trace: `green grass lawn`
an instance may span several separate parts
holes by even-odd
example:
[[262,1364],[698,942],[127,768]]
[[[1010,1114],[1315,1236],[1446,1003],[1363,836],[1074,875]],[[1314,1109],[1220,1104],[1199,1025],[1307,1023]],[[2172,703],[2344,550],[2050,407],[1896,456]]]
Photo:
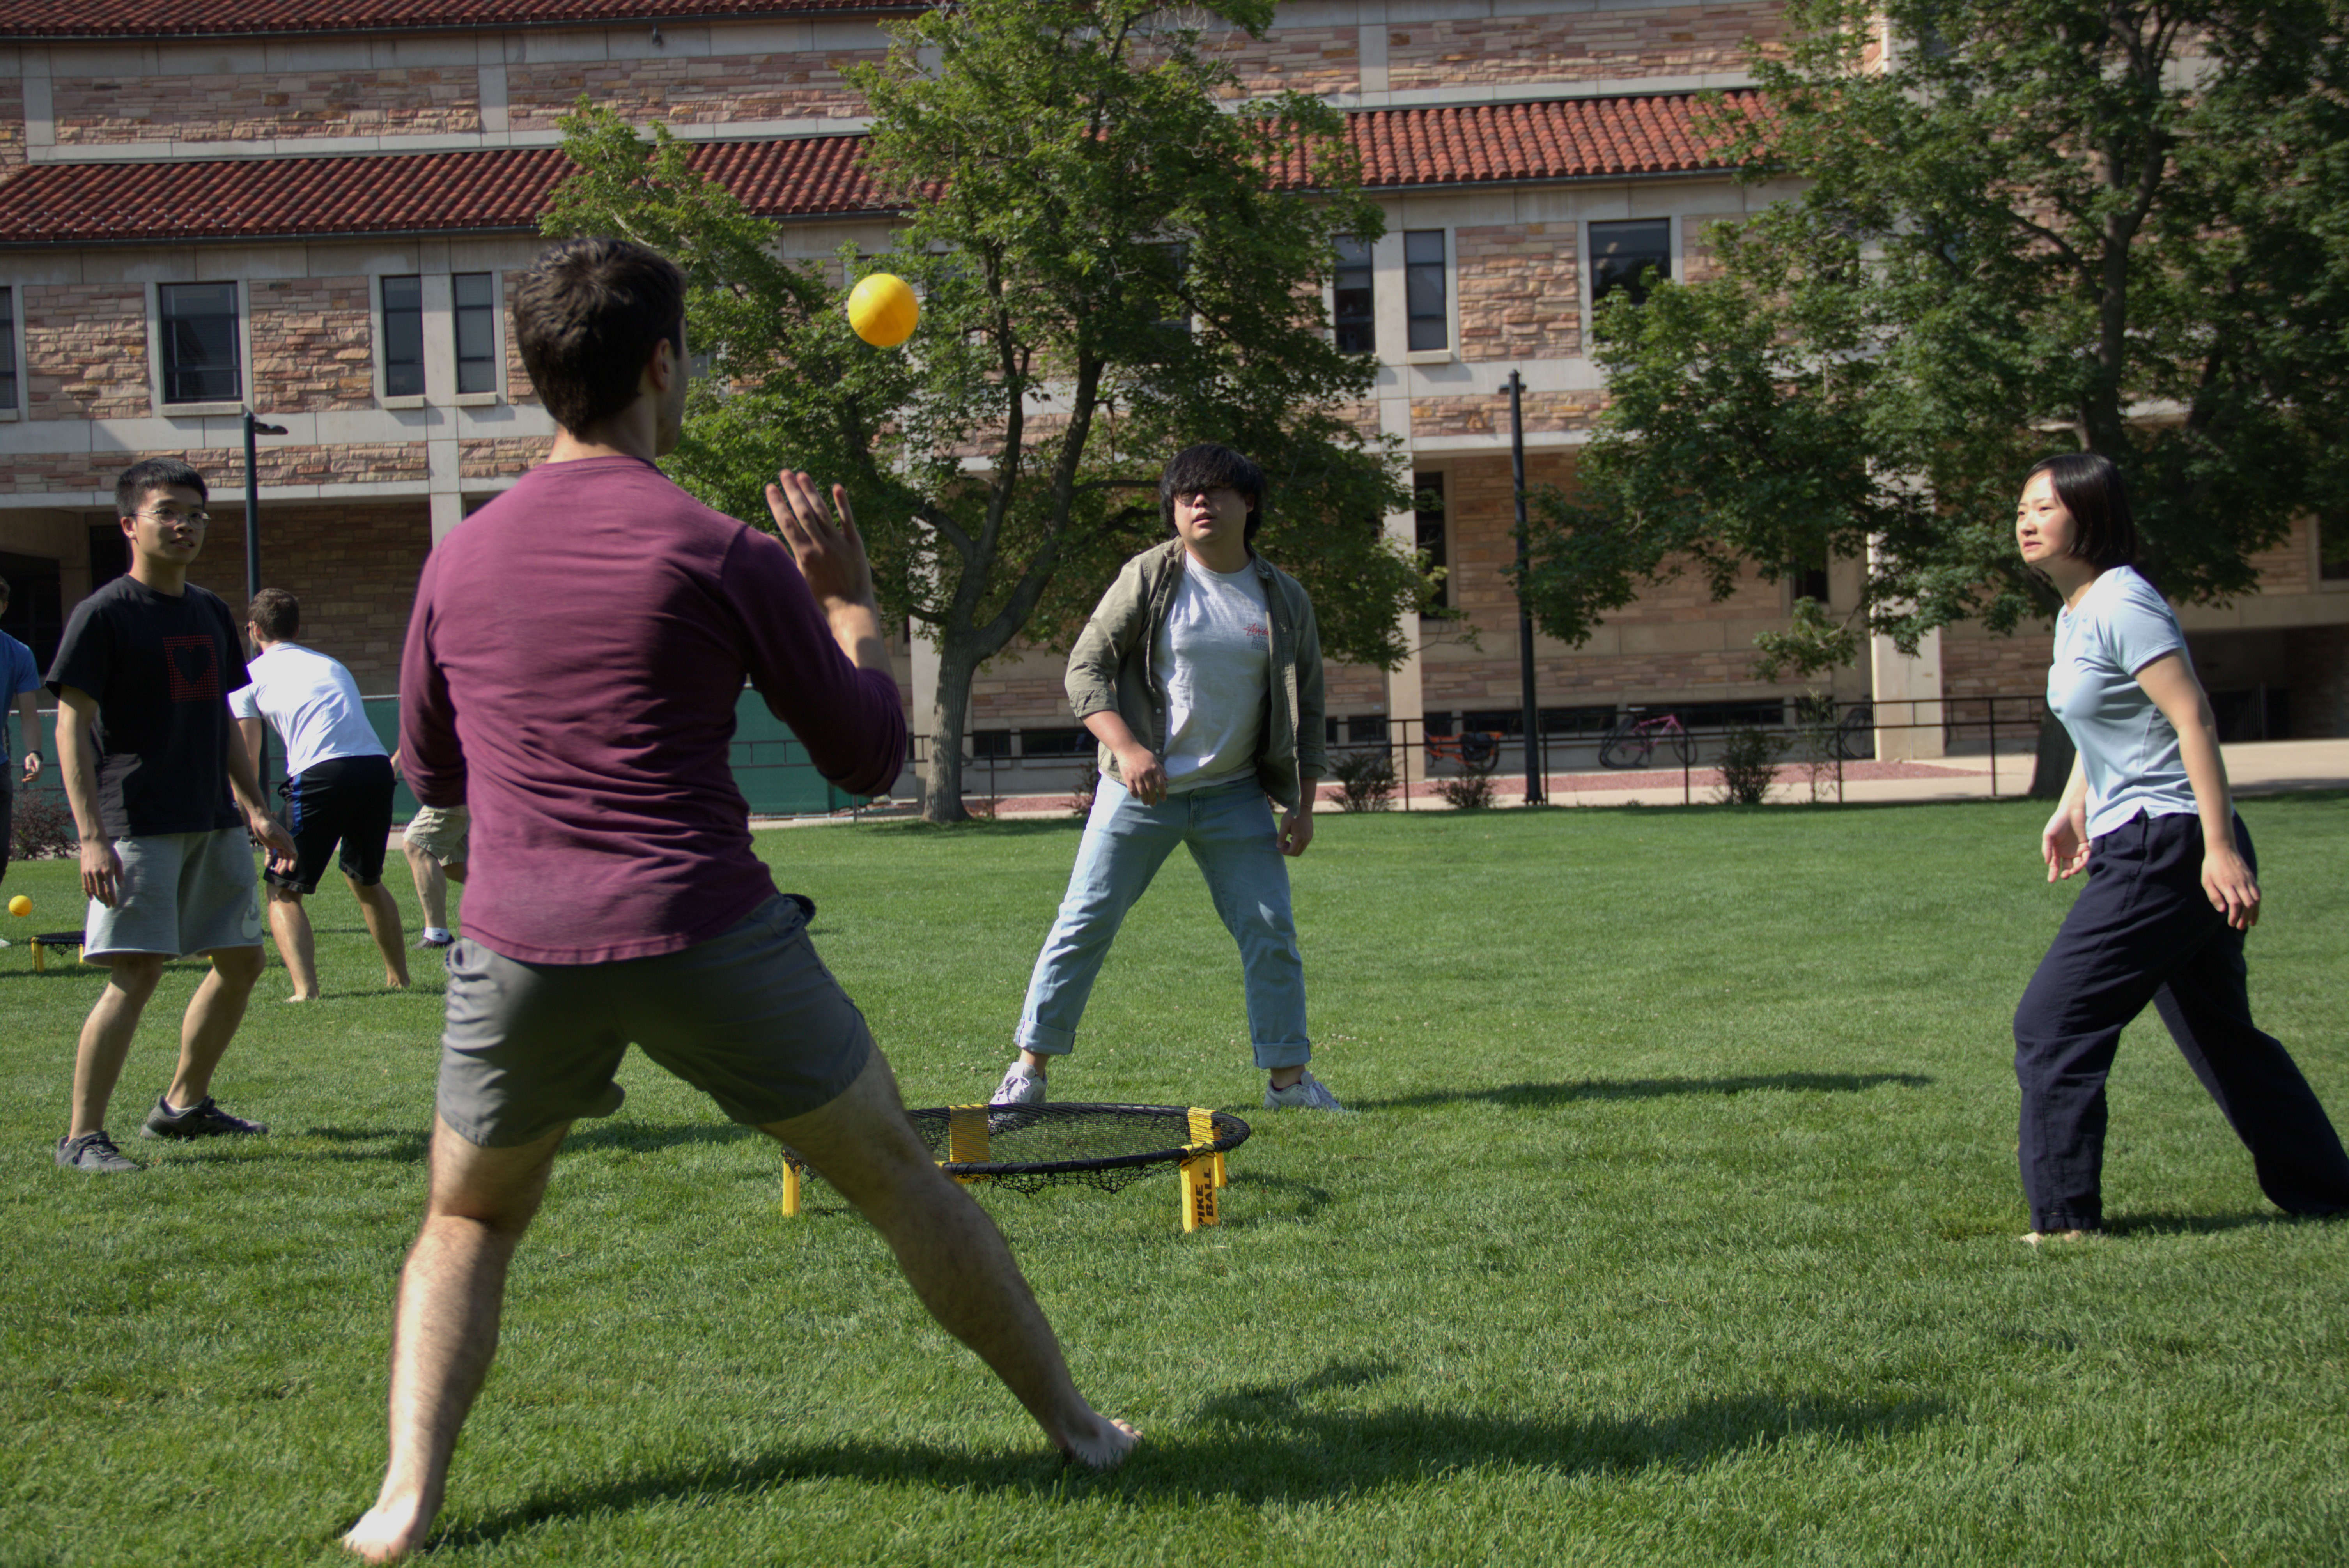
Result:
[[[986,1193],[1094,1400],[1143,1427],[1147,1445],[1112,1477],[1064,1473],[1008,1395],[920,1313],[874,1235],[820,1187],[805,1216],[777,1215],[778,1152],[635,1057],[619,1116],[576,1130],[514,1275],[501,1358],[460,1445],[433,1562],[585,1564],[1919,1563],[2305,1564],[2349,1558],[2349,1223],[2286,1221],[2261,1198],[2247,1157],[2150,1016],[2130,1031],[2113,1079],[2106,1236],[2035,1253],[2015,1173],[2011,1008],[2073,894],[2040,881],[2037,806],[2004,803],[1831,810],[1619,810],[1326,819],[1295,876],[1321,1076],[1357,1115],[1257,1112],[1235,954],[1179,856],[1127,925],[1056,1098],[1226,1105],[1252,1120],[1217,1230],[1182,1235],[1172,1173],[1120,1192]],[[419,1210],[440,997],[429,956],[413,995],[382,995],[354,905],[337,885],[315,901],[326,1002],[289,1008],[274,965],[216,1092],[274,1132],[234,1147],[157,1145],[129,1136],[162,1081],[196,965],[174,965],[149,1015],[111,1120],[143,1174],[98,1180],[55,1170],[74,1038],[100,975],[0,953],[0,1565],[326,1563],[378,1480],[392,1282]],[[809,829],[761,836],[781,885],[818,899],[817,939],[921,1105],[973,1101],[990,1090],[1077,841],[1073,824]],[[2340,1117],[2348,1116],[2349,799],[2252,800],[2269,902],[2251,947],[2253,1003]],[[74,923],[69,861],[13,868],[37,911],[4,935]]]

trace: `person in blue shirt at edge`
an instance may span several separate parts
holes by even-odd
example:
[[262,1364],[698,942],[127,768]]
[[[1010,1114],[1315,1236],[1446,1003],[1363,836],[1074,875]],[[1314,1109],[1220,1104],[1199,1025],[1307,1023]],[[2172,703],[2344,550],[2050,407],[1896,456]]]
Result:
[[2122,1031],[2151,1001],[2194,1072],[2252,1154],[2257,1180],[2269,1199],[2293,1215],[2325,1215],[2349,1210],[2349,1158],[2316,1096],[2282,1046],[2251,1022],[2243,945],[2261,905],[2252,840],[2234,809],[2211,709],[2193,668],[2178,620],[2159,593],[2133,566],[2137,537],[2119,470],[2101,454],[2052,456],[2033,469],[2017,507],[2016,535],[2023,562],[2044,574],[2062,597],[2046,699],[2074,741],[2078,757],[2040,845],[2050,882],[2087,871],[2090,877],[2023,996],[2013,1022],[2021,1101],[2019,1160],[2033,1228],[2023,1241],[2075,1240],[2104,1224],[2100,1177],[2107,1115],[2104,1086]]

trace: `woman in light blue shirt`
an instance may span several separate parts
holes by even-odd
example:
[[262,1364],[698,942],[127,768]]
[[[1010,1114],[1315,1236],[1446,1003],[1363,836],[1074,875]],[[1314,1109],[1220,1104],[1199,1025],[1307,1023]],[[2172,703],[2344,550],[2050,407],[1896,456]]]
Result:
[[2042,851],[2050,882],[2087,871],[2089,879],[2022,999],[2014,1023],[2021,1100],[2019,1157],[2035,1244],[2052,1236],[2073,1241],[2103,1224],[2100,1175],[2106,1117],[2104,1085],[2122,1030],[2151,1001],[2191,1067],[2251,1152],[2261,1190],[2283,1210],[2302,1215],[2349,1212],[2349,1157],[2309,1085],[2280,1043],[2253,1026],[2247,999],[2244,934],[2259,920],[2261,899],[2251,835],[2235,813],[2210,708],[2169,605],[2132,565],[2136,534],[2120,474],[2107,458],[2081,452],[2047,459],[2033,469],[2017,507],[2018,549],[2062,593],[2047,697],[2079,754],[2060,803],[2043,832]]

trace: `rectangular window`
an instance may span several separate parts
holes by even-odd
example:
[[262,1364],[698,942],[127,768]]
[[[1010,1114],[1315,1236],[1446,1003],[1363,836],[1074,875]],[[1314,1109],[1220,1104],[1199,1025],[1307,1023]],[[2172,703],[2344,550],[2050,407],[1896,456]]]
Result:
[[1011,755],[1011,733],[1008,728],[974,730],[968,732],[971,747],[971,755],[976,758],[1009,758]]
[[1630,222],[1595,222],[1588,225],[1591,264],[1590,285],[1593,306],[1619,289],[1627,292],[1634,304],[1643,302],[1648,291],[1644,275],[1651,269],[1661,277],[1671,277],[1670,220],[1641,220]]
[[1445,243],[1444,230],[1412,231],[1404,233],[1405,295],[1408,329],[1407,346],[1410,351],[1443,350],[1449,346]]
[[491,273],[455,273],[452,279],[458,394],[462,395],[491,393],[496,390],[497,348],[495,278]]
[[2349,523],[2334,529],[2320,521],[2317,531],[2320,556],[2319,579],[2324,582],[2349,582]]
[[163,399],[166,404],[233,402],[241,397],[238,344],[237,284],[231,283],[158,285],[162,342]]
[[1343,353],[1376,353],[1376,338],[1373,308],[1374,293],[1371,242],[1341,237],[1337,240],[1333,300],[1333,321],[1336,346]]
[[[1444,474],[1441,471],[1418,471],[1413,475],[1415,500],[1417,548],[1427,556],[1430,568],[1448,567],[1444,489]],[[1434,603],[1443,608],[1452,608],[1455,602],[1449,573],[1439,584]]]
[[1389,735],[1388,719],[1384,714],[1360,714],[1346,717],[1346,741],[1353,745],[1382,745],[1387,743]]
[[1825,608],[1829,603],[1828,566],[1822,554],[1809,561],[1789,563],[1784,574],[1789,587],[1790,601],[1808,597]]
[[1170,331],[1189,334],[1192,329],[1192,321],[1179,296],[1179,291],[1187,273],[1188,258],[1188,242],[1170,242],[1144,246],[1154,259],[1153,284],[1163,295],[1172,313],[1158,321],[1157,325]]
[[1586,705],[1574,707],[1538,709],[1537,719],[1544,735],[1584,736],[1603,735],[1613,726],[1617,716],[1612,705]]
[[384,391],[388,397],[421,397],[426,391],[423,355],[423,313],[419,276],[383,276],[380,286],[383,329]]
[[15,332],[15,287],[0,285],[0,410],[16,410],[19,407]]
[[1021,756],[1028,758],[1082,757],[1092,754],[1096,743],[1089,730],[1081,727],[1025,728],[1019,736]]

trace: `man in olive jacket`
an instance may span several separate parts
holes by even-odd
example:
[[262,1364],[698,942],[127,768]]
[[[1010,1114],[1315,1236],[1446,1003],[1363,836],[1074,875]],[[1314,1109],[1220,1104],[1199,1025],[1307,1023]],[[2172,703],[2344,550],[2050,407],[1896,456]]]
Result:
[[[1070,1053],[1095,977],[1123,917],[1177,843],[1188,847],[1240,952],[1255,1063],[1268,1073],[1265,1107],[1340,1110],[1338,1100],[1309,1073],[1303,979],[1285,861],[1310,844],[1315,789],[1325,764],[1323,675],[1314,613],[1303,587],[1252,551],[1266,487],[1261,470],[1237,451],[1204,444],[1179,452],[1161,476],[1160,501],[1174,538],[1130,560],[1095,609],[1072,653],[1065,684],[1073,711],[1097,740],[1102,778],[1059,914],[1036,963],[1015,1040],[1020,1050],[993,1099],[999,1105],[1044,1102],[1048,1057]],[[1268,800],[1283,812],[1277,830]]]

